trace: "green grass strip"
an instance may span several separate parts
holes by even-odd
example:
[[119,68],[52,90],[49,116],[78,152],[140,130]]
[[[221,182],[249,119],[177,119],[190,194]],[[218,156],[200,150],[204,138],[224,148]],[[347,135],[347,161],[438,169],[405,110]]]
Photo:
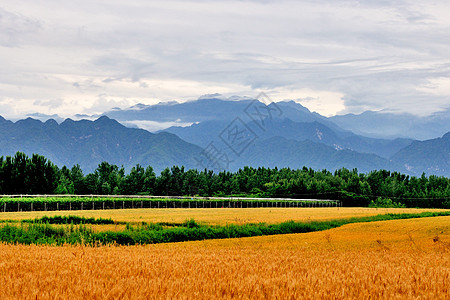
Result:
[[49,217],[45,216],[40,218],[31,219],[17,220],[0,220],[0,223],[32,223],[53,224],[97,224],[101,225],[108,224],[119,224],[119,222],[115,222],[111,219],[99,218],[89,218],[70,215],[68,216],[55,216]]

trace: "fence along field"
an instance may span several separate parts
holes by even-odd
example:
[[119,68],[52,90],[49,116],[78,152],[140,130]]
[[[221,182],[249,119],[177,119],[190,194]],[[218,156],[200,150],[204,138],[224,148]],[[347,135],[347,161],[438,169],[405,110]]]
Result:
[[312,233],[261,237],[125,247],[115,246],[96,247],[74,246],[53,247],[47,246],[0,245],[0,278],[3,298],[77,298],[102,299],[171,298],[175,299],[192,298],[196,299],[229,298],[249,299],[272,298],[316,299],[320,298],[337,299],[399,298],[404,299],[445,299],[450,297],[448,286],[450,275],[450,227],[449,216],[417,219],[388,221],[349,225],[326,231]]
[[230,197],[205,197],[159,196],[107,195],[25,195],[0,195],[0,210],[3,212],[20,211],[89,210],[151,208],[242,208],[269,207],[336,207],[341,206],[341,202],[336,200],[299,199],[281,198],[252,198]]

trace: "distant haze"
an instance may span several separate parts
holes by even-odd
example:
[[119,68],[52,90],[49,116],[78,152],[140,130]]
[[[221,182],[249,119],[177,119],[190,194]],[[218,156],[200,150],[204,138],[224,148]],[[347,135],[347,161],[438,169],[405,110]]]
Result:
[[310,109],[326,116],[372,110],[425,116],[450,108],[450,2],[442,0],[432,1],[325,1],[273,1],[269,0],[225,1],[149,1],[145,0],[89,1],[85,0],[71,1],[46,0],[28,1],[3,0],[0,4],[0,115],[9,118],[20,118],[33,113],[70,117],[76,114],[99,114],[115,107],[124,108],[140,103],[147,104],[170,101],[182,102],[196,99],[203,94],[220,93],[228,97],[232,95],[254,97],[264,90],[274,101],[292,99]]

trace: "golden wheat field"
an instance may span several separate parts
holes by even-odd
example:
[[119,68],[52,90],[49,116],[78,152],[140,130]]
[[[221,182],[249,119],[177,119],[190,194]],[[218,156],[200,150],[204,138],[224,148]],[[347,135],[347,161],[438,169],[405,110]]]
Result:
[[418,219],[387,221],[349,225],[321,232],[248,238],[123,247],[108,246],[100,247],[70,246],[58,247],[46,246],[0,245],[0,278],[2,299],[183,299],[191,298],[198,299],[224,298],[229,299],[434,299],[450,299],[450,216]]
[[345,218],[366,216],[390,213],[418,213],[426,211],[447,211],[436,209],[417,209],[395,208],[360,208],[356,207],[334,208],[327,208],[217,208],[199,209],[194,208],[188,209],[184,208],[174,209],[147,209],[103,210],[65,211],[15,212],[0,213],[0,220],[11,220],[32,219],[47,216],[64,216],[71,215],[89,218],[110,218],[118,222],[147,222],[151,223],[164,222],[182,223],[187,220],[192,219],[202,224],[215,225],[237,224],[258,223],[263,222],[271,224],[292,220],[294,221],[325,220]]

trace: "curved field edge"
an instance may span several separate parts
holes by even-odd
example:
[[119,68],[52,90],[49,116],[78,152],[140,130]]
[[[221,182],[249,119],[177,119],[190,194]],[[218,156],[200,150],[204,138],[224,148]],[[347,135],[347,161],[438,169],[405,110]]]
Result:
[[126,229],[121,231],[111,231],[95,232],[84,225],[77,225],[71,224],[64,227],[56,227],[48,223],[34,222],[20,223],[20,226],[12,225],[7,223],[0,228],[0,241],[8,243],[33,244],[52,244],[56,245],[73,244],[104,245],[108,244],[125,245],[167,243],[212,239],[222,239],[284,234],[303,233],[327,230],[348,224],[403,219],[425,218],[429,217],[450,216],[450,212],[425,212],[417,214],[389,214],[324,221],[300,222],[289,221],[277,224],[267,224],[263,223],[255,224],[216,226],[201,225],[193,220],[187,221],[177,227],[165,227],[161,224],[147,224],[133,225],[127,224]]
[[125,222],[130,223],[158,223],[162,222],[181,223],[187,220],[194,219],[199,223],[203,225],[220,225],[235,224],[239,225],[264,222],[262,223],[274,224],[292,220],[298,222],[320,221],[355,217],[359,217],[391,213],[412,213],[450,211],[450,210],[436,209],[389,208],[382,208],[343,207],[339,208],[248,208],[243,209],[239,208],[210,208],[206,209],[200,208],[153,209],[98,210],[69,211],[9,212],[0,213],[0,220],[18,220],[47,217],[62,216],[75,216],[87,218],[100,218],[111,219],[119,223]]
[[302,234],[284,235],[152,245],[87,247],[80,245],[67,245],[60,247],[44,245],[22,245],[0,244],[0,278],[3,288],[2,296],[7,299],[55,298],[128,299],[153,299],[157,298],[186,299],[224,298],[229,299],[343,299],[445,299],[449,297],[448,282],[450,275],[450,229],[449,216],[350,224],[326,231]]

